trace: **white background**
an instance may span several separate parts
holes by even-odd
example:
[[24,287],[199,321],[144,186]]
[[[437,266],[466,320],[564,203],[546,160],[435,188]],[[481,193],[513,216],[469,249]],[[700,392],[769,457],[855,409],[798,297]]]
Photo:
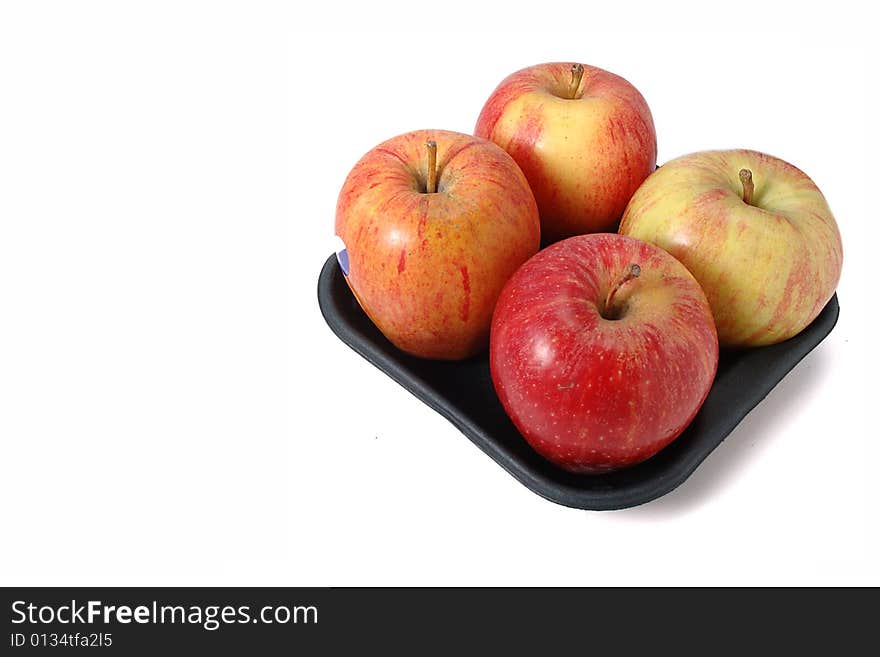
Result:
[[[880,437],[877,427],[878,128],[877,39],[863,3],[623,3],[459,3],[449,1],[343,6],[327,2],[4,2],[0,18],[0,583],[10,585],[880,584],[878,525]],[[407,130],[432,127],[470,132],[485,98],[506,74],[532,63],[575,59],[622,74],[641,90],[654,113],[661,162],[693,150],[750,146],[782,157],[802,167],[824,191],[838,219],[846,248],[839,325],[675,492],[648,505],[621,512],[584,512],[553,505],[519,485],[448,423],[342,344],[322,322],[315,293],[319,269],[331,251],[336,195],[352,164],[375,143]]]

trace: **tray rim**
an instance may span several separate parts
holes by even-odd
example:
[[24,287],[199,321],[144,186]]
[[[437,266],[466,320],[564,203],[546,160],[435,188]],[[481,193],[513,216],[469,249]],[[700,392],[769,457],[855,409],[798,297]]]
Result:
[[528,489],[551,502],[571,508],[596,511],[620,510],[646,504],[667,494],[685,482],[699,466],[793,369],[831,333],[839,318],[839,304],[836,291],[821,312],[832,306],[833,318],[827,332],[806,349],[802,348],[797,352],[790,368],[775,383],[759,393],[757,400],[747,409],[734,415],[727,425],[720,428],[719,438],[708,450],[702,449],[688,453],[674,473],[656,477],[653,485],[626,495],[616,488],[588,492],[565,483],[551,480],[506,453],[493,442],[482,437],[483,431],[437,402],[429,385],[404,375],[401,367],[396,361],[368,343],[364,344],[357,332],[341,319],[341,315],[330,310],[336,303],[332,293],[332,278],[337,275],[344,277],[335,254],[331,254],[322,267],[317,286],[319,308],[325,321],[336,336],[350,348],[430,408],[446,419],[498,465]]

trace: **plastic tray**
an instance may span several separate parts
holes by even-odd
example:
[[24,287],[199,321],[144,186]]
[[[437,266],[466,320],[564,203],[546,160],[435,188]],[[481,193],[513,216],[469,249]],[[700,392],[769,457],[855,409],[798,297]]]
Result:
[[318,301],[326,322],[341,340],[451,422],[475,444],[524,485],[546,499],[570,507],[593,510],[608,510],[632,507],[660,497],[679,486],[791,369],[832,331],[840,312],[836,294],[810,326],[793,338],[773,346],[740,351],[722,351],[716,379],[701,410],[682,435],[652,458],[631,468],[600,475],[574,475],[546,461],[529,447],[503,410],[491,382],[487,353],[463,362],[442,362],[419,359],[399,351],[379,332],[358,305],[346,283],[335,254],[330,256],[323,267],[318,284]]

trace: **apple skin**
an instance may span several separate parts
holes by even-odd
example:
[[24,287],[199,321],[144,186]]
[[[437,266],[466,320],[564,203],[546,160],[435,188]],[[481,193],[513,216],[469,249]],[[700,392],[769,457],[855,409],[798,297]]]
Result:
[[[681,261],[697,278],[710,300],[721,346],[750,347],[773,344],[794,336],[811,323],[833,295],[842,271],[842,244],[837,224],[822,193],[808,176],[794,166],[778,158],[748,149],[693,153],[668,162],[649,177],[630,200],[618,232],[657,244]],[[751,170],[755,193],[750,206],[742,200],[743,188],[738,173],[743,168]]]
[[615,230],[629,198],[655,168],[657,150],[655,130],[651,113],[642,95],[626,79],[596,67],[584,66],[584,73],[575,100],[566,97],[572,77],[571,63],[546,63],[520,70],[503,80],[488,99],[476,123],[475,134],[492,140],[513,156],[525,174],[534,193],[539,207],[543,241],[547,244],[572,235]]
[[[599,473],[633,465],[647,459],[678,437],[698,412],[713,382],[718,362],[718,341],[708,301],[695,279],[680,262],[658,247],[616,234],[596,234],[569,238],[545,249],[522,266],[506,285],[497,303],[490,337],[490,365],[492,380],[502,405],[528,443],[546,459],[575,473]],[[620,286],[612,305],[620,309],[620,319],[604,319],[606,294],[632,263],[640,265],[642,275]]]
[[[347,248],[349,262],[348,283],[362,308],[385,336],[402,351],[425,358],[455,360],[471,356],[486,348],[494,305],[504,284],[519,266],[538,251],[540,243],[540,228],[537,207],[528,183],[513,159],[495,144],[480,138],[448,131],[422,130],[399,135],[372,149],[355,165],[342,187],[337,203],[335,229]],[[437,142],[438,192],[425,194],[428,139]]]

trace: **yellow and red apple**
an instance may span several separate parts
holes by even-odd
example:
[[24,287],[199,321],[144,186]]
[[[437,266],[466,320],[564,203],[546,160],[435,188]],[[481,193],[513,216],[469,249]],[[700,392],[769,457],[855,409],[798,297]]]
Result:
[[822,193],[806,173],[778,158],[748,149],[693,153],[668,162],[651,175],[630,199],[618,232],[654,243],[675,256],[692,272],[707,294],[722,345],[746,347],[773,344],[798,334],[816,317],[834,293],[841,274],[842,244],[837,224]]
[[615,230],[627,203],[632,194],[654,169],[656,164],[656,137],[651,113],[645,100],[636,88],[623,78],[600,68],[569,63],[547,63],[520,70],[503,80],[488,99],[477,121],[475,134],[490,139],[512,155],[523,171],[535,195],[540,211],[542,238],[547,243],[578,234]]
[[518,267],[539,250],[540,226],[536,201],[521,170],[508,154],[487,139],[447,131],[421,130],[394,137],[370,150],[352,169],[341,190],[336,207],[336,233],[344,243],[348,260],[347,282],[362,308],[385,336],[401,350],[424,358],[459,359],[473,355],[486,347],[493,309],[503,286]]

